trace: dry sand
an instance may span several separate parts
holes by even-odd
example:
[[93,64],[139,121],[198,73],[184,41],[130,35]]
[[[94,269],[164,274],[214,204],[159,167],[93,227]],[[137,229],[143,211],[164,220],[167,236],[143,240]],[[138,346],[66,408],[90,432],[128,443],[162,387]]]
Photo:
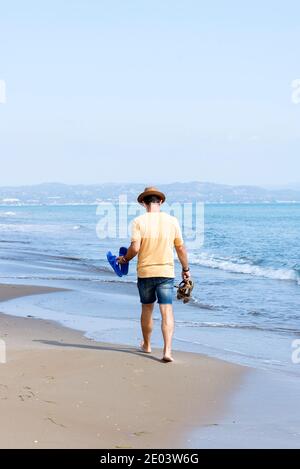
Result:
[[[54,322],[29,318],[20,318],[0,314],[0,339],[5,340],[7,352],[7,364],[0,364],[0,448],[188,448],[191,432],[202,426],[215,425],[221,417],[230,398],[247,372],[242,367],[196,354],[175,352],[175,364],[161,363],[161,351],[155,350],[152,355],[145,355],[130,347],[94,342],[84,337],[82,333],[65,328]],[[1,285],[0,290],[0,301],[25,295],[55,292],[53,288]]]

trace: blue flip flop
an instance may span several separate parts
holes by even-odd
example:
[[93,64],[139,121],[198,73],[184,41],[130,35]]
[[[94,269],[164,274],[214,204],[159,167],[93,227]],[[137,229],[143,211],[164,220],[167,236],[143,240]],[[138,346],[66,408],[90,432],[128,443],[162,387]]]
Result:
[[116,262],[117,257],[115,256],[109,251],[107,254],[107,259],[109,263],[113,269],[116,274],[120,277],[124,276],[123,275],[121,270],[121,266]]
[[[123,275],[128,275],[129,269],[129,262],[126,264],[121,264],[120,267],[122,274]],[[121,247],[119,251],[119,256],[126,256],[128,249],[125,247]]]
[[[109,263],[113,269],[116,274],[120,277],[128,275],[129,269],[129,263],[119,265],[117,262],[117,256],[115,256],[109,251],[107,254],[107,259]],[[124,256],[127,254],[128,250],[126,247],[121,247],[119,251],[119,256]]]

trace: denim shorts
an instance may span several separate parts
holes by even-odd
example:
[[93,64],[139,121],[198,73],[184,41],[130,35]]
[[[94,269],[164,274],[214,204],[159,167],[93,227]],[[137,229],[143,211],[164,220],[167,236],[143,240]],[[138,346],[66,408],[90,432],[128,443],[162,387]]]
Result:
[[142,304],[151,304],[156,302],[157,300],[159,304],[172,304],[173,300],[174,278],[158,277],[151,277],[149,278],[138,278],[138,287],[140,298]]

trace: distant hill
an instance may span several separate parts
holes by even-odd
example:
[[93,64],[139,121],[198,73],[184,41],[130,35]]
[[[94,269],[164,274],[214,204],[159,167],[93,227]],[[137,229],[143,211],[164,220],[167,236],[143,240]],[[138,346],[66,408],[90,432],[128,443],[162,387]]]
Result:
[[[110,183],[95,185],[70,185],[59,183],[47,183],[31,186],[5,187],[0,187],[0,204],[5,205],[44,204],[48,205],[67,204],[96,204],[102,201],[117,201],[120,194],[126,194],[130,202],[135,201],[137,196],[144,188],[146,184],[116,184]],[[269,189],[256,186],[236,186],[194,181],[196,182],[164,184],[159,186],[161,190],[166,193],[169,202],[179,201],[184,202],[189,202],[197,200],[209,203],[273,203],[300,202],[300,189],[287,188]]]
[[289,190],[300,191],[300,182],[298,183],[293,183],[277,186],[269,186],[265,187],[270,190]]

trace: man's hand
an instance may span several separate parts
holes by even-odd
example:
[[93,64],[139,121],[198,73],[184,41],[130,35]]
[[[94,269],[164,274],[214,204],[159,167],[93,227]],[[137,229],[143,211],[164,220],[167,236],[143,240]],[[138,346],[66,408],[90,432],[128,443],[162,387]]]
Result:
[[191,278],[191,274],[190,271],[184,272],[183,270],[182,272],[182,278],[185,282],[185,280],[189,280]]
[[133,241],[128,249],[126,256],[118,256],[116,259],[116,260],[120,266],[121,265],[127,264],[138,254],[140,247],[140,242],[136,241]]
[[123,257],[125,256],[120,256],[116,258],[116,260],[119,265],[123,265],[128,263],[128,261]]

